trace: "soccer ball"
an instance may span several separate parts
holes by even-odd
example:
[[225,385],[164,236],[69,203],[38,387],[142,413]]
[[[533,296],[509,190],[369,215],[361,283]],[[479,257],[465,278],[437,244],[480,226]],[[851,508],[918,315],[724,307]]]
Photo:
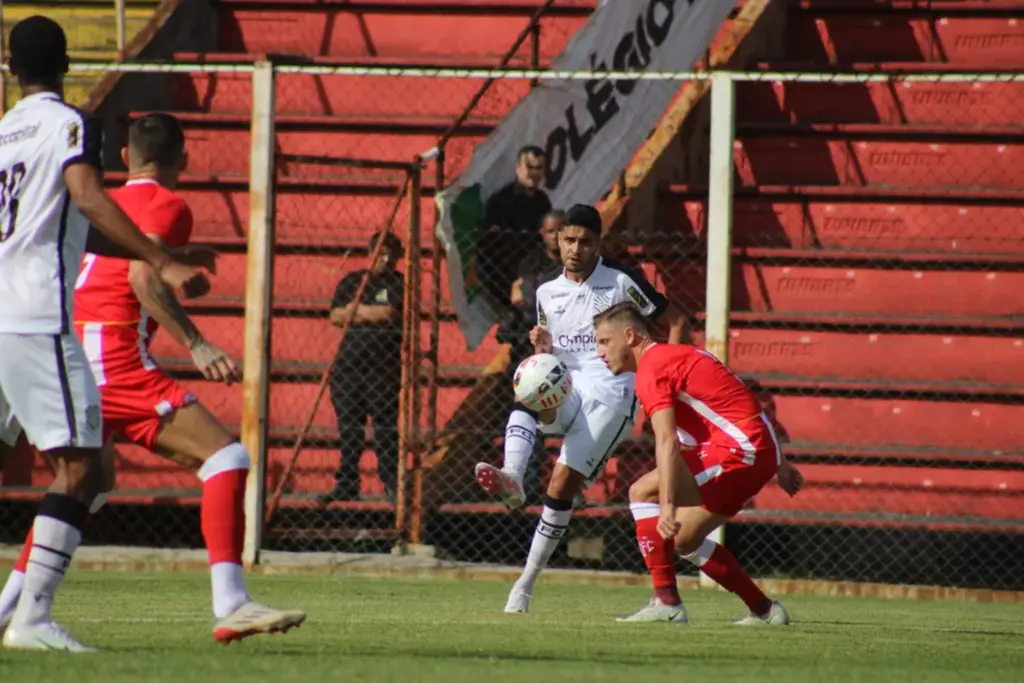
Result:
[[513,381],[516,400],[531,410],[542,411],[560,408],[572,392],[573,383],[568,368],[553,354],[535,354],[522,361],[515,372]]

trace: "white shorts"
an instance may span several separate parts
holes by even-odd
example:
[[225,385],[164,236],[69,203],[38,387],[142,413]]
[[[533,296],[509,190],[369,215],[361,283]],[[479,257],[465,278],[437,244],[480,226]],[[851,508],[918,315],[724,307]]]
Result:
[[0,333],[0,436],[11,444],[23,429],[27,438],[40,452],[65,447],[96,448],[102,447],[102,423],[100,394],[80,341],[74,334],[56,335],[24,335]]
[[540,426],[541,432],[547,435],[564,437],[558,462],[583,475],[588,486],[599,477],[616,447],[631,434],[634,419],[574,389],[572,394],[559,409],[553,423]]

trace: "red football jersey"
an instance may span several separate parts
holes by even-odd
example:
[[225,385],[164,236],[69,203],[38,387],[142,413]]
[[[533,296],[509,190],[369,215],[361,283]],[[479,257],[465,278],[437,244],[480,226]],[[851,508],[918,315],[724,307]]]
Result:
[[666,408],[674,409],[677,428],[690,434],[699,442],[705,442],[740,451],[751,458],[757,451],[776,450],[776,443],[758,400],[742,380],[708,352],[689,345],[675,344],[656,344],[642,355],[635,377],[636,394],[646,413],[652,415]]
[[[88,253],[84,256],[76,286],[74,308],[76,330],[82,338],[100,384],[105,384],[103,375],[126,368],[136,369],[140,362],[148,369],[156,366],[147,355],[149,342],[159,325],[146,315],[128,280],[130,260],[98,256]],[[184,247],[191,237],[193,218],[190,209],[182,198],[152,180],[136,180],[111,192],[111,197],[145,234],[159,237],[168,248]],[[94,361],[102,355],[102,367]]]

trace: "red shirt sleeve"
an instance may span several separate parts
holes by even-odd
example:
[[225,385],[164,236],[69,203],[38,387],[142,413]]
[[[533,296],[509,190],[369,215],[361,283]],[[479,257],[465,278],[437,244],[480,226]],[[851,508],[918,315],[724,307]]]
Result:
[[193,217],[191,211],[186,203],[177,196],[169,199],[155,203],[148,207],[138,224],[143,233],[159,237],[169,248],[179,248],[188,244],[193,227]]
[[662,358],[652,358],[650,363],[645,365],[639,369],[636,376],[635,385],[637,396],[647,415],[651,416],[663,409],[674,409],[677,396],[679,392],[671,372]]

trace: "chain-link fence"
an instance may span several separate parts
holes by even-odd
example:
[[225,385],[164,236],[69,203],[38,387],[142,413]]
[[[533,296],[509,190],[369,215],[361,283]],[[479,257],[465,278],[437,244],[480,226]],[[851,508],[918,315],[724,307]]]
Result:
[[[714,81],[729,94],[693,107],[670,149],[657,187],[632,187],[626,210],[606,228],[604,255],[640,272],[687,317],[697,344],[705,343],[705,319],[728,339],[727,360],[754,387],[808,484],[794,499],[770,483],[726,530],[725,542],[756,575],[1020,588],[1021,477],[1021,310],[1015,298],[1024,250],[1020,137],[1014,118],[1024,100],[1022,77],[1013,74],[879,75],[731,74]],[[510,371],[528,351],[529,309],[511,303],[531,295],[524,275],[556,262],[542,239],[477,254],[509,263],[509,305],[478,347],[468,352],[449,291],[448,261],[435,237],[435,193],[465,171],[475,149],[534,80],[595,81],[597,75],[263,65],[277,72],[271,108],[252,97],[253,66],[151,66],[155,74],[124,77],[134,93],[149,79],[172,98],[137,97],[109,116],[122,122],[147,109],[183,109],[191,163],[179,189],[197,218],[194,239],[222,252],[212,294],[188,308],[207,338],[247,364],[246,390],[201,381],[187,354],[159,335],[152,350],[162,365],[244,438],[243,424],[257,425],[265,468],[262,548],[382,551],[406,542],[425,544],[452,560],[522,563],[560,440],[546,438],[526,475],[526,510],[512,513],[482,492],[472,476],[475,462],[501,463],[504,427],[512,401]],[[197,483],[191,473],[131,447],[120,446],[117,494],[97,520],[99,539],[127,544],[198,545]],[[585,495],[552,565],[642,571],[626,497],[629,484],[654,464],[651,438],[642,418]],[[5,527],[15,536],[49,477],[39,461],[13,456],[4,465]],[[262,203],[272,247],[263,272],[271,290],[266,311],[252,308],[253,208]],[[274,120],[267,186],[253,187],[257,121]],[[267,316],[266,364],[248,356],[244,341],[262,316]],[[671,108],[708,74],[644,74],[683,87]],[[710,168],[725,159],[734,186],[708,182]],[[265,416],[247,414],[246,392],[265,398]],[[706,309],[728,281],[723,307]],[[475,102],[464,117],[452,102]],[[517,95],[489,100],[504,87]],[[475,98],[489,76],[497,83]]]

